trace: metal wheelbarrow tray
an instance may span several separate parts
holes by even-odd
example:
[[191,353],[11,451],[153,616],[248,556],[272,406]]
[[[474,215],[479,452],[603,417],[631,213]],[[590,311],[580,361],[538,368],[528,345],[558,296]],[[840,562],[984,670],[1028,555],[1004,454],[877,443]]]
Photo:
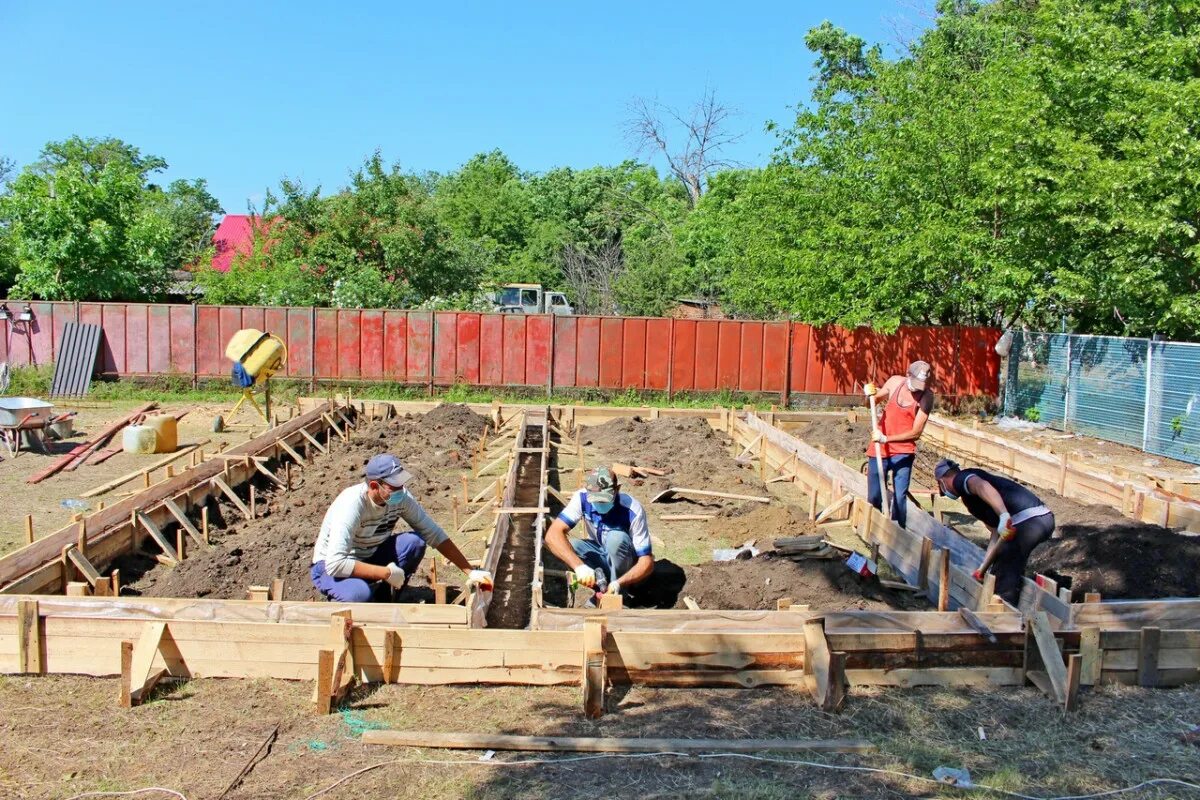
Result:
[[20,450],[22,432],[26,433],[29,443],[43,452],[46,452],[41,436],[42,431],[52,416],[54,405],[46,401],[25,397],[0,397],[0,433],[11,458]]

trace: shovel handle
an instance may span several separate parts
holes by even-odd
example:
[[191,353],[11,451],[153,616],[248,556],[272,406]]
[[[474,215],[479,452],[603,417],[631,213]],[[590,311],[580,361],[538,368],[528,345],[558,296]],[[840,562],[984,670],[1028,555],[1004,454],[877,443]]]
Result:
[[[883,463],[882,454],[882,444],[872,440],[876,451],[875,455],[878,479],[880,484],[882,508],[884,514],[890,514],[891,505]],[[878,421],[876,411],[876,401],[873,394],[869,399],[872,433],[878,432]]]

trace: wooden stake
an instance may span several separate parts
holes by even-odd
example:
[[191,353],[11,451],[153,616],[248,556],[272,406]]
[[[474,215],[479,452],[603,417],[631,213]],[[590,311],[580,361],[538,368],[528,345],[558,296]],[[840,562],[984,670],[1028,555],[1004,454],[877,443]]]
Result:
[[120,645],[121,678],[119,692],[119,705],[123,708],[132,708],[132,701],[131,682],[134,642],[123,640]]
[[932,550],[932,540],[927,537],[922,536],[918,578],[918,587],[923,590],[928,588],[929,582],[929,569],[931,564]]
[[249,499],[250,519],[254,519],[257,518],[257,491],[255,486],[251,482],[249,489]]
[[1139,645],[1137,676],[1139,686],[1146,687],[1155,687],[1159,684],[1158,673],[1159,649],[1161,630],[1156,627],[1146,627],[1141,630]]
[[1064,706],[1065,712],[1075,712],[1078,708],[1078,695],[1081,682],[1082,658],[1080,654],[1072,654],[1068,656],[1067,669],[1066,696]]
[[459,512],[460,504],[458,496],[452,496],[452,520],[454,529],[457,530],[459,526]]
[[203,540],[206,545],[210,544],[209,531],[209,510],[207,504],[201,508],[201,535]]
[[939,547],[940,562],[939,560],[939,581],[938,610],[944,612],[949,610],[950,586],[950,550]]
[[590,617],[585,620],[582,680],[582,690],[584,714],[587,718],[596,719],[604,714],[604,695],[607,678],[607,668],[605,648],[606,628],[606,619],[602,617]]
[[149,470],[143,470],[142,474],[143,480],[143,484],[144,488],[150,488],[151,484],[151,479]]
[[460,476],[461,481],[462,495],[462,501],[464,505],[469,505],[468,479],[465,473]]
[[1080,632],[1080,645],[1081,669],[1080,684],[1087,686],[1092,686],[1100,683],[1103,652],[1100,648],[1100,629],[1096,627],[1087,627]]
[[17,663],[19,672],[30,674],[42,674],[43,670],[41,625],[40,620],[38,600],[18,600],[17,605]]
[[168,479],[175,477],[175,472],[174,465],[168,464],[165,468],[165,478]]

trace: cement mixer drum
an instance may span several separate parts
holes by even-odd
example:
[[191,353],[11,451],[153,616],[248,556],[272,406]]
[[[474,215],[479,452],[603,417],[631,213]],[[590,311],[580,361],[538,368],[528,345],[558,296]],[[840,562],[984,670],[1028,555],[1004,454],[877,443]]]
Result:
[[254,329],[243,329],[234,334],[229,341],[225,353],[231,360],[241,363],[246,372],[258,382],[267,379],[275,372],[282,368],[286,360],[286,347],[283,341],[277,336]]

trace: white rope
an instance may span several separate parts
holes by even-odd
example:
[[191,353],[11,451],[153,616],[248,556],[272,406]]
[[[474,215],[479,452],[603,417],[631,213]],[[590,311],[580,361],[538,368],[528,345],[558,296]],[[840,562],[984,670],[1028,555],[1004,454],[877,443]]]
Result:
[[174,790],[160,787],[148,787],[129,791],[92,791],[78,794],[65,799],[68,800],[81,800],[81,798],[96,797],[110,797],[133,796],[152,792],[156,792],[173,796],[182,800],[189,800],[186,796],[179,792]]
[[[952,785],[935,779],[894,770],[868,767],[830,764],[736,753],[720,753],[702,754],[667,751],[658,753],[620,753],[551,758],[535,758],[503,761],[474,759],[450,760],[398,759],[377,763],[348,774],[330,785],[308,796],[305,800],[314,800],[346,782],[363,774],[385,766],[397,764],[508,767],[560,764],[593,760],[621,758],[657,758],[665,756],[700,759],[734,758],[794,766],[802,766],[839,771],[869,773],[893,776],[943,786]],[[1153,778],[1132,786],[1088,794],[1052,797],[1023,794],[981,784],[955,787],[964,790],[983,790],[1022,800],[1090,800],[1122,794],[1157,785],[1172,785],[1200,791],[1200,785],[1170,778]]]

